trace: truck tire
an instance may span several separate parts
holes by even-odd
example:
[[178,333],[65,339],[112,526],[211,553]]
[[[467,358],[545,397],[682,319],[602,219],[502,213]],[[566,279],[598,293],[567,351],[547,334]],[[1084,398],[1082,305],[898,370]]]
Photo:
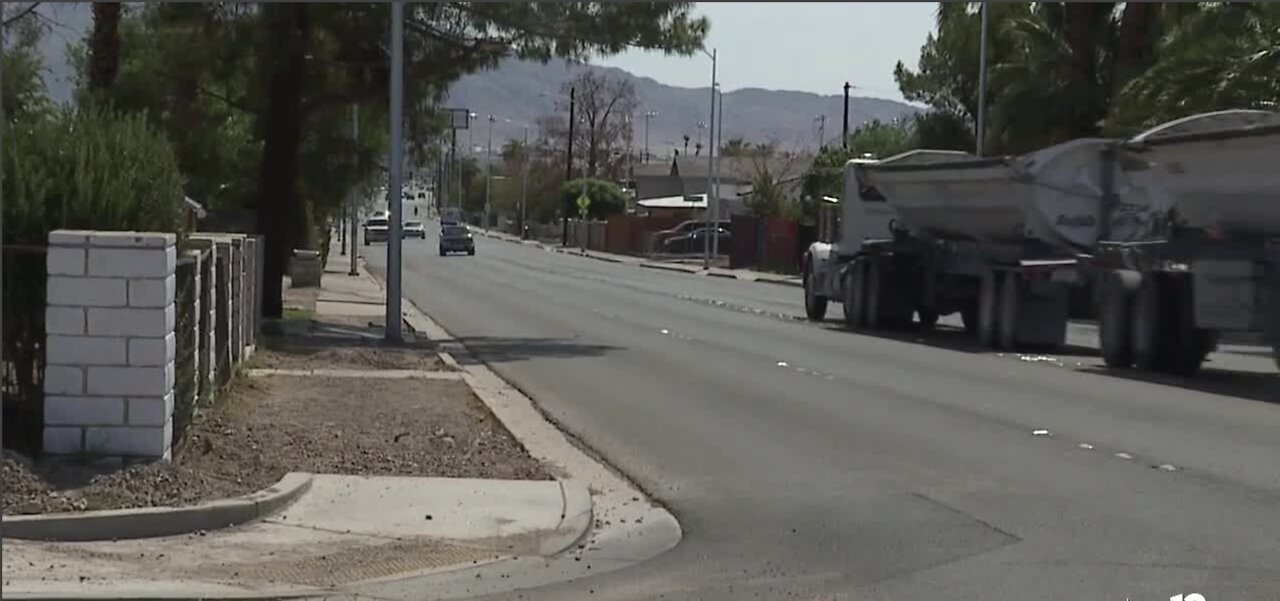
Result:
[[1162,315],[1161,282],[1161,274],[1152,274],[1145,278],[1132,300],[1131,317],[1131,334],[1130,343],[1135,368],[1144,371],[1155,371],[1161,363],[1162,356],[1161,347],[1165,342],[1161,332],[1163,322]]
[[1099,315],[1099,334],[1101,350],[1105,365],[1111,368],[1130,368],[1134,362],[1132,347],[1132,297],[1112,275],[1109,275],[1099,283],[1102,287]]
[[1193,285],[1190,274],[1167,274],[1164,279],[1161,295],[1168,312],[1165,316],[1164,332],[1168,339],[1161,345],[1163,353],[1158,369],[1177,376],[1190,376],[1197,372],[1214,346],[1214,335],[1212,331],[1195,328]]
[[884,313],[881,306],[883,298],[883,270],[878,262],[870,262],[865,269],[865,312],[865,325],[871,329],[880,329],[887,325]]
[[1023,288],[1020,273],[1006,273],[1001,281],[998,311],[998,342],[1000,348],[1011,351],[1019,349],[1018,331],[1023,292]]
[[843,311],[846,326],[850,328],[860,328],[865,326],[867,322],[867,263],[863,260],[855,260],[848,271],[846,284],[844,288]]
[[825,317],[829,300],[817,294],[813,279],[812,267],[806,268],[803,280],[806,316],[811,321],[822,321]]
[[916,311],[920,328],[924,330],[931,330],[935,328],[940,317],[939,313],[933,309],[919,308]]
[[999,273],[993,273],[989,276],[983,278],[980,285],[977,316],[977,333],[979,342],[983,347],[994,348],[997,341],[998,303],[999,298],[998,289],[1001,278]]

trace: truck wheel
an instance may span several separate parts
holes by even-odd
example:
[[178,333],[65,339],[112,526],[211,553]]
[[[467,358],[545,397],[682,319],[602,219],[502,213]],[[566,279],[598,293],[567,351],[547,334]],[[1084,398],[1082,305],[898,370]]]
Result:
[[977,333],[980,344],[985,347],[995,347],[997,336],[998,285],[1001,279],[999,273],[993,273],[988,277],[984,277],[980,285],[977,316]]
[[867,307],[867,275],[866,262],[862,260],[855,260],[849,270],[846,284],[844,288],[843,311],[846,326],[850,328],[862,327],[866,325]]
[[1162,321],[1161,316],[1162,304],[1160,296],[1160,273],[1144,278],[1139,289],[1132,300],[1131,316],[1132,324],[1130,344],[1135,367],[1140,370],[1151,371],[1156,369],[1161,359],[1161,347],[1164,342],[1161,332]]
[[1171,374],[1181,376],[1189,376],[1198,371],[1213,346],[1213,331],[1195,328],[1193,287],[1191,277],[1185,274],[1169,274],[1164,279],[1161,295],[1168,310],[1164,330],[1168,339],[1161,347],[1164,352],[1158,368]]
[[998,330],[1000,348],[1012,351],[1019,347],[1018,330],[1023,289],[1020,275],[1016,273],[1007,273],[1003,278],[1000,289]]
[[978,310],[976,304],[969,304],[960,310],[962,324],[967,334],[976,334],[978,327]]
[[819,295],[815,287],[813,274],[811,268],[807,268],[803,280],[805,299],[806,316],[811,321],[822,321],[825,317],[828,304],[828,299]]
[[1099,337],[1104,363],[1110,368],[1127,368],[1132,366],[1134,362],[1131,343],[1132,315],[1132,298],[1119,283],[1108,277],[1101,283],[1103,287],[1099,318]]
[[921,329],[926,330],[931,330],[935,328],[940,317],[938,312],[932,309],[927,309],[921,308],[916,311],[919,323]]

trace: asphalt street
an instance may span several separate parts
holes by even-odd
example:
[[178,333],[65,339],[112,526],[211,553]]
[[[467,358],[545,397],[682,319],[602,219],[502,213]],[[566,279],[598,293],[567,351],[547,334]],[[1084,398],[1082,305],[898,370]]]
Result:
[[[1270,358],[1244,346],[1216,354],[1196,381],[1134,378],[1101,370],[1088,324],[1072,326],[1070,347],[1059,356],[980,352],[955,330],[875,336],[803,321],[800,289],[668,272],[603,262],[477,236],[477,256],[437,257],[434,231],[426,240],[404,243],[404,293],[561,424],[671,510],[686,533],[678,547],[647,562],[615,572],[520,592],[523,599],[964,599],[1161,600],[1197,592],[1208,601],[1280,599],[1280,383]],[[371,266],[385,265],[382,245],[363,248]]]

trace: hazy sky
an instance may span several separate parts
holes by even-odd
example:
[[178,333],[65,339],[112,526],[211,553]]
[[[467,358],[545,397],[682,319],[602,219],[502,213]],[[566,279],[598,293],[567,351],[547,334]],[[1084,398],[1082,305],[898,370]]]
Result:
[[[914,68],[927,34],[932,31],[937,2],[874,3],[870,2],[823,3],[779,2],[738,3],[702,2],[694,10],[710,19],[711,27],[706,46],[719,48],[718,79],[727,91],[747,87],[800,90],[825,94],[840,94],[845,80],[855,86],[854,95],[901,99],[891,73],[899,59]],[[599,64],[618,67],[672,85],[691,87],[706,86],[710,79],[710,59],[701,53],[688,58],[633,51],[615,57],[595,60]]]

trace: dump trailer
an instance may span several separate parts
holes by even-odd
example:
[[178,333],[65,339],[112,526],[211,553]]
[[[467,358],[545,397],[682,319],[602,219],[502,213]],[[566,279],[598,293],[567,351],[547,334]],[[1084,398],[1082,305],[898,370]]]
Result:
[[[980,158],[958,152],[916,151],[878,161],[854,161],[847,165],[840,240],[829,245],[815,244],[806,254],[806,308],[810,318],[821,318],[827,300],[841,301],[848,326],[869,328],[902,327],[915,315],[923,326],[932,326],[940,316],[959,313],[967,330],[975,333],[983,345],[1002,349],[1051,348],[1064,344],[1073,289],[1080,284],[1080,257],[1093,252],[1103,225],[1098,213],[1103,199],[1101,157],[1110,140],[1082,138],[1019,157]],[[1149,219],[1105,224],[1107,231],[1125,241],[1144,238]]]
[[[1146,238],[1123,240],[1103,231],[1090,265],[1098,270],[1100,338],[1105,364],[1188,376],[1197,371],[1223,332],[1264,334],[1280,367],[1280,112],[1236,110],[1201,114],[1167,123],[1106,149],[1104,191],[1109,222],[1153,218]],[[1155,213],[1142,207],[1148,204],[1164,209]]]

